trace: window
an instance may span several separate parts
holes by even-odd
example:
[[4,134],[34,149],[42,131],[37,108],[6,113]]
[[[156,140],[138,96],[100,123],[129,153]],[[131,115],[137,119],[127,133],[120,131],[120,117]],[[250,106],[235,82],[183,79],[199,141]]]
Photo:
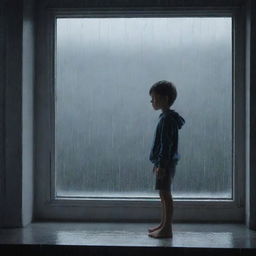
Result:
[[64,196],[139,197],[151,197],[156,195],[153,189],[152,164],[147,160],[153,137],[154,125],[159,114],[152,110],[148,93],[149,87],[156,81],[164,79],[174,81],[178,90],[178,97],[176,107],[186,119],[186,124],[180,133],[180,150],[182,159],[177,167],[177,173],[174,185],[174,196],[181,198],[217,198],[232,199],[232,17],[183,18],[165,17],[145,18],[58,18],[56,22],[56,80],[55,143],[56,196]]
[[[153,190],[154,178],[151,172],[152,166],[148,159],[155,126],[160,113],[152,110],[148,93],[150,85],[159,80],[172,80],[178,89],[178,97],[174,107],[187,121],[180,133],[180,143],[179,150],[182,157],[178,166],[173,187],[173,194],[175,199],[177,219],[193,218],[193,211],[198,213],[199,208],[204,212],[210,211],[208,219],[241,219],[243,212],[241,205],[243,182],[243,176],[234,157],[238,152],[243,153],[238,143],[243,135],[236,134],[237,118],[243,112],[242,99],[236,100],[236,92],[242,92],[241,80],[236,63],[242,44],[234,35],[239,32],[238,19],[232,12],[220,15],[206,14],[200,17],[193,15],[174,15],[143,11],[134,15],[123,12],[118,15],[84,14],[75,15],[73,11],[63,13],[55,10],[46,19],[48,23],[39,34],[46,37],[39,59],[47,65],[46,73],[39,75],[38,90],[39,94],[38,109],[42,110],[38,123],[38,146],[37,177],[38,181],[36,211],[38,217],[101,219],[154,219],[158,214],[158,194]],[[186,206],[190,209],[188,214],[184,213]],[[65,206],[66,212],[57,210]],[[218,217],[218,211],[223,213],[222,217]],[[96,213],[95,208],[104,210]]]

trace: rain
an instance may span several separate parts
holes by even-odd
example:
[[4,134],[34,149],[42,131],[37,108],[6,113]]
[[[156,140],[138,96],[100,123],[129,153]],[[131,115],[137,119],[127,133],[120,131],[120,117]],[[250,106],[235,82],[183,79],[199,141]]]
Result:
[[177,88],[178,96],[173,108],[187,121],[179,134],[179,151],[181,158],[178,164],[172,190],[175,198],[232,198],[232,47],[232,17],[209,17],[205,18],[193,17],[144,17],[142,18],[58,18],[56,22],[56,35],[55,128],[55,155],[56,189],[58,196],[98,197],[135,197],[151,198],[157,196],[154,186],[154,177],[152,173],[152,165],[149,161],[149,154],[152,143],[154,130],[161,112],[152,109],[148,92],[152,84],[160,80],[168,80],[173,82]]

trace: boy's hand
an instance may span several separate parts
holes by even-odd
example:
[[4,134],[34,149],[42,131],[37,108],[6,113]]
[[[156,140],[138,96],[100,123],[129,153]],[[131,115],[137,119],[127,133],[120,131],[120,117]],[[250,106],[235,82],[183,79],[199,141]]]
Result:
[[163,168],[157,167],[159,168],[155,168],[156,173],[159,177],[163,177],[165,172],[165,169]]

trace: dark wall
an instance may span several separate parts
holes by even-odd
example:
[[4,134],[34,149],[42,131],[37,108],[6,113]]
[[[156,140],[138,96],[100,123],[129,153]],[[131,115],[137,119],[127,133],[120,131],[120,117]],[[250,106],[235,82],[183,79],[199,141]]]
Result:
[[25,225],[31,221],[32,217],[32,209],[33,193],[32,189],[33,155],[33,87],[33,65],[33,34],[30,16],[32,16],[27,8],[28,4],[35,0],[9,0],[7,1],[1,1],[0,44],[0,103],[1,107],[0,116],[0,137],[1,141],[0,146],[0,189],[1,193],[0,198],[0,226],[17,227]]
[[16,0],[11,0],[9,1],[5,1],[3,6],[4,30],[4,39],[3,50],[5,55],[2,63],[4,70],[3,89],[4,103],[2,110],[3,118],[2,129],[4,150],[4,158],[2,169],[4,169],[3,190],[3,206],[2,211],[3,223],[10,223],[19,226],[21,222],[21,205],[22,185],[20,181],[22,177],[21,169],[22,167],[21,128],[22,117],[21,113],[22,107],[21,108],[22,99],[21,95],[22,91],[22,86],[21,82],[22,76],[22,1]]
[[97,8],[101,7],[103,8],[108,7],[112,8],[135,7],[162,7],[185,7],[183,6],[190,7],[204,7],[208,5],[208,7],[213,6],[228,6],[241,5],[245,3],[245,0],[214,0],[216,1],[208,0],[151,0],[93,0],[95,1],[89,0],[79,0],[75,1],[69,0],[62,0],[60,5],[60,1],[56,0],[42,0],[40,1],[46,5],[44,6],[50,7],[54,7],[62,5],[66,7],[72,7],[76,6],[90,8],[97,7]]
[[3,14],[4,16],[3,5],[3,1],[0,1],[0,223],[2,222],[3,214],[3,204],[4,184],[4,142],[4,91],[4,69],[5,71],[4,64],[5,59],[4,42],[4,37],[5,39],[4,30],[4,19]]
[[250,101],[249,106],[250,111],[249,112],[249,120],[250,128],[249,133],[250,131],[249,140],[249,185],[249,193],[248,197],[249,201],[249,208],[248,212],[249,218],[249,222],[248,224],[250,228],[256,229],[256,159],[256,114],[256,1],[251,0],[249,6],[248,5],[249,11],[249,35],[249,47],[250,47],[249,51],[247,55],[249,63],[248,68],[250,68],[250,72],[247,73],[248,76],[247,81],[247,89],[249,89],[249,97]]

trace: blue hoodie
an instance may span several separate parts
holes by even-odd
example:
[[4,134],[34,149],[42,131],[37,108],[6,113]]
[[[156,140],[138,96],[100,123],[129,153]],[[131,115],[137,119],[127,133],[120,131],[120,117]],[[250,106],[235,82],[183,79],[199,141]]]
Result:
[[178,113],[173,110],[168,109],[162,113],[159,117],[159,121],[156,128],[153,143],[150,154],[150,161],[157,167],[164,168],[170,165],[175,163],[179,160],[178,147],[178,130],[184,125],[185,121]]

